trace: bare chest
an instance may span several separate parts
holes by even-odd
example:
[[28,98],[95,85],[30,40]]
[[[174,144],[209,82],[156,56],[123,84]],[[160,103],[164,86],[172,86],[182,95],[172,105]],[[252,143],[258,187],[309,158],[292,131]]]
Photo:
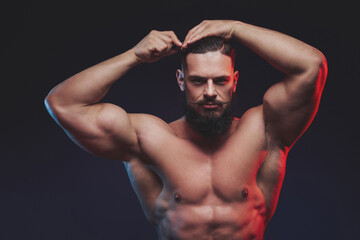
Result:
[[213,152],[209,153],[203,151],[192,144],[184,141],[182,144],[176,144],[176,146],[168,145],[167,149],[162,151],[156,158],[157,164],[156,170],[163,180],[164,188],[175,201],[183,203],[198,204],[209,201],[218,201],[225,202],[244,201],[248,196],[250,191],[253,192],[256,185],[256,178],[260,165],[266,156],[266,152],[245,144],[242,146],[230,142],[220,147]]
[[[148,156],[154,164],[145,167],[139,164],[135,164],[127,169],[132,178],[133,186],[146,213],[156,221],[165,217],[170,213],[179,213],[178,209],[182,209],[183,214],[185,209],[192,212],[181,219],[189,218],[187,222],[194,220],[202,223],[216,219],[220,222],[235,222],[234,218],[239,218],[239,212],[249,212],[249,209],[257,209],[265,213],[265,201],[264,196],[257,184],[257,176],[259,168],[267,155],[266,151],[252,141],[243,142],[236,139],[230,141],[211,152],[204,151],[188,141],[181,140],[169,141],[163,146],[149,146],[152,151],[148,151]],[[230,211],[235,214],[233,219],[228,219],[231,214],[223,214]],[[223,209],[232,209],[227,212]]]

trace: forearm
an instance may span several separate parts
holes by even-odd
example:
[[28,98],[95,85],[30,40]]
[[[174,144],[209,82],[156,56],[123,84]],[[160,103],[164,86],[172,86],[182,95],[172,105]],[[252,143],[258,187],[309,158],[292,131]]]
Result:
[[51,90],[46,99],[50,105],[55,105],[59,107],[84,106],[94,104],[100,101],[108,92],[113,84],[127,72],[138,64],[138,62],[135,56],[133,48],[126,52],[91,67],[77,74],[62,82]]
[[271,30],[241,22],[236,22],[233,33],[233,38],[237,40],[252,50],[276,68],[288,75],[292,75],[302,73],[311,69],[318,68],[324,59],[322,53],[315,48],[301,41],[287,35]]

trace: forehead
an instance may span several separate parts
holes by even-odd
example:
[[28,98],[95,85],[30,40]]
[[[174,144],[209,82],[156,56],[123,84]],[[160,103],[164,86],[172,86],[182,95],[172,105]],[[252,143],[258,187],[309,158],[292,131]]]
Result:
[[190,75],[206,76],[210,77],[211,76],[228,75],[232,75],[233,68],[232,64],[231,57],[221,53],[219,50],[215,52],[207,52],[202,54],[194,53],[189,53],[186,58],[187,68],[187,74]]

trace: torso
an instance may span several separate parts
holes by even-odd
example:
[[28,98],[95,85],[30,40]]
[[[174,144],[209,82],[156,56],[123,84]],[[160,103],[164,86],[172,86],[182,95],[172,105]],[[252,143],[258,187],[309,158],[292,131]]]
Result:
[[208,146],[188,138],[185,131],[186,123],[183,119],[167,124],[154,118],[142,126],[138,131],[139,142],[144,155],[134,159],[125,164],[133,187],[148,219],[156,227],[160,239],[168,240],[173,239],[227,239],[262,239],[266,225],[272,216],[276,206],[285,170],[286,153],[273,145],[266,133],[266,129],[262,115],[262,105],[247,111],[241,118],[234,121],[231,133],[225,140],[213,146]]

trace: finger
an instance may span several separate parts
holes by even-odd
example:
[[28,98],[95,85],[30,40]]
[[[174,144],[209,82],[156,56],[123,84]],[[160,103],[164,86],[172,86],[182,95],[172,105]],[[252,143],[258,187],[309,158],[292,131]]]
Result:
[[163,32],[162,34],[158,36],[158,38],[161,42],[162,43],[161,48],[160,55],[157,56],[163,55],[161,56],[168,56],[176,53],[177,51],[178,53],[179,47],[175,44],[180,44],[180,46],[182,45],[180,41],[178,40],[180,43],[173,42],[177,40],[175,39],[174,41],[171,37],[169,33],[170,32]]
[[203,25],[203,22],[199,24],[191,29],[186,36],[184,40],[183,45],[186,43],[189,38],[190,37],[191,37],[194,32],[200,27]]
[[194,34],[191,38],[189,38],[186,44],[189,45],[203,38],[207,37],[211,35],[211,32],[208,31],[208,29],[204,29],[202,30],[198,30],[200,31],[196,33],[198,34]]
[[174,32],[170,31],[165,31],[167,32],[163,32],[163,34],[161,37],[162,40],[167,44],[166,55],[171,55],[177,52],[182,45],[182,44],[178,38],[176,36]]
[[153,52],[152,54],[156,56],[168,56],[173,54],[177,52],[182,45],[180,41],[176,36],[174,32],[170,31],[164,31],[162,32],[157,32],[156,35],[156,48]]
[[182,42],[177,38],[176,34],[172,31],[168,31],[167,33],[170,38],[171,38],[172,43],[173,47],[174,45],[178,47],[181,47],[182,46]]
[[168,55],[172,55],[178,52],[181,47],[182,46],[179,46],[174,43],[172,43],[172,47],[171,48],[169,52],[168,50]]
[[173,46],[173,41],[169,35],[168,33],[164,32],[159,36],[159,38],[165,45],[166,43],[166,48],[164,49],[163,50],[167,52],[171,50]]
[[193,40],[195,39],[200,39],[204,37],[204,32],[206,32],[206,28],[204,27],[200,27],[202,28],[199,28],[188,38],[186,43],[184,43],[185,45],[185,47],[190,44],[196,41]]
[[208,21],[204,20],[204,21],[195,27],[191,30],[190,30],[185,39],[183,43],[183,47],[186,48],[188,44],[189,39],[193,38],[196,35],[201,31],[202,31],[206,28],[207,28],[208,25]]
[[188,32],[187,36],[186,36],[184,41],[188,39],[191,35],[204,25],[206,24],[206,21],[202,21],[202,22],[194,27]]
[[150,50],[151,54],[157,55],[156,56],[161,54],[162,52],[166,51],[168,46],[167,45],[161,38],[157,37],[157,38],[153,40],[153,43],[149,50]]
[[179,40],[173,32],[167,32],[167,38],[164,37],[164,40],[167,42],[168,46],[167,50],[166,55],[169,55],[167,56],[174,54],[178,52],[182,45],[181,41]]

